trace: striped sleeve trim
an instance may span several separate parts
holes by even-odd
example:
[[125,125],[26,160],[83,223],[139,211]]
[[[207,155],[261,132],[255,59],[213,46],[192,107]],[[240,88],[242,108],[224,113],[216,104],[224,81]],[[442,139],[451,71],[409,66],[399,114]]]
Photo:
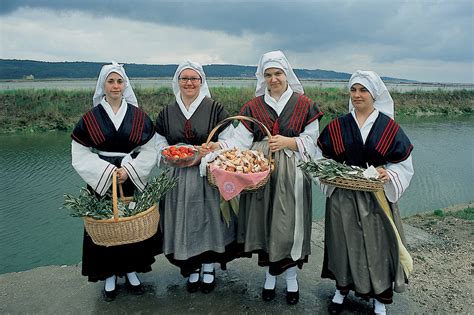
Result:
[[116,167],[112,164],[108,164],[107,166],[102,173],[100,178],[95,189],[94,190],[102,196],[104,195],[110,186],[111,182],[112,173],[116,170]]
[[387,169],[388,170],[386,170],[390,177],[393,183],[396,193],[396,200],[398,200],[401,196],[404,190],[403,191],[403,186],[398,174],[395,171]]
[[129,177],[137,188],[141,191],[143,191],[146,185],[139,175],[135,168],[129,163],[127,163],[121,166],[126,170],[127,174],[128,172]]

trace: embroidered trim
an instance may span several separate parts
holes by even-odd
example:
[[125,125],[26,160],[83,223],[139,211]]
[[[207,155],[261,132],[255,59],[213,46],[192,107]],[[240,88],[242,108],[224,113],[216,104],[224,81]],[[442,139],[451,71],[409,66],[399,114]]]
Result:
[[185,136],[187,139],[194,138],[194,134],[193,134],[190,120],[186,120],[184,127],[184,130]]
[[145,119],[145,115],[143,111],[136,109],[135,108],[132,126],[132,130],[129,137],[129,140],[135,143],[139,144],[142,137],[142,136],[144,128]]
[[336,119],[329,123],[328,127],[330,135],[331,140],[333,143],[333,148],[336,155],[338,155],[342,154],[345,150],[344,144],[343,142],[341,128],[340,124],[339,119]]
[[87,129],[87,130],[94,144],[97,145],[105,141],[105,138],[100,128],[96,118],[92,111],[88,111],[84,116],[84,121],[86,125]]
[[386,127],[385,128],[381,137],[375,148],[382,156],[386,155],[388,150],[392,144],[395,137],[400,127],[394,120],[390,120]]

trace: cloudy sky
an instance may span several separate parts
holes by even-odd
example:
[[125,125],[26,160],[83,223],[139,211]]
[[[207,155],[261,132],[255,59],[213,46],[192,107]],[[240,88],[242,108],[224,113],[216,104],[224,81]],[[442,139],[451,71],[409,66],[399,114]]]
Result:
[[376,70],[380,75],[431,82],[453,82],[474,83],[473,52],[474,43],[473,30],[473,0],[228,0],[139,0],[135,1],[83,0],[28,0],[20,1],[0,0],[0,59],[26,59],[46,61],[89,61],[106,62],[113,60],[125,63],[176,64],[188,58],[206,64],[227,64],[256,65],[261,54],[271,50],[283,50],[294,68],[333,70],[350,73],[358,69]]

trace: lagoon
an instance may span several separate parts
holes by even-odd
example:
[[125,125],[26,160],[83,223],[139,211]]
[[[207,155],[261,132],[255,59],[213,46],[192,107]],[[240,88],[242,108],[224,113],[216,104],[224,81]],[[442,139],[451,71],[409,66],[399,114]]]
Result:
[[[0,135],[0,173],[2,177],[0,188],[1,203],[0,216],[0,274],[31,269],[39,266],[71,264],[78,263],[81,259],[83,225],[81,219],[69,217],[68,210],[61,208],[64,193],[77,195],[84,183],[71,166],[69,134],[60,131],[40,134]],[[400,123],[414,145],[413,157],[415,169],[415,175],[408,190],[402,197],[399,204],[403,216],[467,202],[474,200],[474,192],[472,188],[474,148],[474,117],[470,115],[462,118],[447,120],[438,118],[428,119],[406,119]],[[313,215],[314,219],[324,217],[324,199],[319,190],[313,188]]]

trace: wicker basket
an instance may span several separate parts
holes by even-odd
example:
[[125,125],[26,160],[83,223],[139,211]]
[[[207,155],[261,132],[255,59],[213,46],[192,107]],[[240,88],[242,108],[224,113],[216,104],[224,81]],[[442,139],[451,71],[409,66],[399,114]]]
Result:
[[[157,232],[160,215],[157,209],[157,204],[155,204],[145,211],[141,212],[136,215],[129,217],[118,217],[118,210],[117,185],[117,175],[115,171],[113,174],[112,193],[113,209],[114,217],[110,219],[97,220],[89,217],[84,217],[84,225],[86,230],[96,245],[105,246],[114,246],[135,243],[145,240],[153,236]],[[123,197],[123,189],[119,183],[120,197],[124,203],[129,204],[133,199],[133,197]]]
[[[270,132],[266,126],[258,120],[252,117],[244,116],[232,116],[223,120],[215,127],[211,131],[207,139],[206,144],[210,142],[212,138],[219,128],[225,124],[230,121],[237,120],[244,120],[252,122],[258,124],[265,132],[270,139],[272,136]],[[274,168],[272,154],[269,150],[268,157],[270,167],[270,171],[266,177],[262,179],[259,183],[246,187],[242,192],[254,192],[264,187],[268,181],[272,172]],[[209,183],[212,187],[217,188],[215,178],[210,170],[210,166],[208,163],[206,171],[207,178]]]
[[362,191],[375,192],[383,189],[383,182],[379,181],[371,181],[359,179],[351,179],[340,177],[336,177],[330,180],[320,179],[321,183],[334,186],[339,188]]

